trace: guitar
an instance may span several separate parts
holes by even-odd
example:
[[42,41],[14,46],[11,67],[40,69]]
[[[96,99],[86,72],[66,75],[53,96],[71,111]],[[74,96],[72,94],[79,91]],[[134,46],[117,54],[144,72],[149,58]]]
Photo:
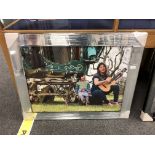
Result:
[[125,68],[121,70],[116,76],[112,78],[113,77],[109,77],[105,80],[111,81],[110,82],[105,84],[99,85],[99,87],[102,91],[107,92],[109,92],[111,88],[111,86],[116,84],[116,80],[118,80],[121,76],[122,78],[123,73],[126,72],[127,69]]

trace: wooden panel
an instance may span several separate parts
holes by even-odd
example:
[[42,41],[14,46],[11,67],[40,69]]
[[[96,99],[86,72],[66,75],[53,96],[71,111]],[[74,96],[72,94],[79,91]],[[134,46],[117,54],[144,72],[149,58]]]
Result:
[[120,30],[119,28],[118,32],[148,32],[146,33],[153,35],[151,34],[155,34],[155,29],[128,29]]
[[3,25],[0,21],[0,30],[2,30],[3,26]]
[[114,25],[113,28],[114,32],[117,32],[118,30],[119,23],[119,19],[115,19],[114,21]]
[[1,30],[0,33],[0,45],[2,49],[4,57],[9,69],[9,71],[11,75],[11,77],[15,86],[16,86],[15,81],[15,79],[12,66],[11,61],[9,54],[8,48],[7,47],[5,38],[3,33],[2,32]]
[[146,48],[155,48],[155,35],[148,35],[147,41],[145,47]]

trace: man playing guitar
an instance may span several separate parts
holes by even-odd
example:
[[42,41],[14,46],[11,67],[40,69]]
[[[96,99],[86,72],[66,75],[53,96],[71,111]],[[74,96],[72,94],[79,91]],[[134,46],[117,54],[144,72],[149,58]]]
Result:
[[[93,104],[97,105],[106,104],[112,105],[112,103],[110,103],[106,96],[107,95],[112,92],[113,92],[114,97],[114,101],[113,103],[118,105],[119,90],[119,86],[115,83],[114,84],[114,80],[112,83],[112,78],[107,74],[107,68],[105,64],[103,63],[99,63],[97,68],[97,72],[93,77],[92,82],[93,80],[93,84],[91,90]],[[107,87],[111,82],[112,84],[110,86],[108,90],[107,88],[109,87]]]

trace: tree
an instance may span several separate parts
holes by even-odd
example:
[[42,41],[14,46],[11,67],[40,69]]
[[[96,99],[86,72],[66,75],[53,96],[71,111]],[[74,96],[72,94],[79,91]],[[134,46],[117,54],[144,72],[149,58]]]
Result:
[[123,46],[117,48],[119,49],[118,51],[115,55],[111,56],[110,57],[110,52],[111,52],[113,47],[105,47],[105,49],[102,53],[100,57],[100,59],[102,59],[101,63],[102,62],[105,63],[107,66],[108,72],[109,72],[111,76],[115,76],[115,74],[119,68],[123,60],[123,58],[125,51],[125,47],[121,47]]

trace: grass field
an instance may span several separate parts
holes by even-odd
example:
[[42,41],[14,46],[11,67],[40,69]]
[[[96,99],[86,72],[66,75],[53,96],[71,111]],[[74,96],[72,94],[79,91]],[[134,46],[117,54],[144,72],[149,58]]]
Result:
[[82,112],[87,111],[118,111],[120,110],[120,106],[116,105],[111,106],[107,105],[86,105],[88,106],[83,105],[79,105],[75,104],[69,105],[68,106],[64,104],[50,105],[52,104],[33,104],[32,106],[33,112],[77,112],[82,111],[80,112],[84,111]]
[[[56,96],[55,101],[59,103],[33,103],[32,106],[33,112],[81,112],[88,111],[86,112],[95,111],[113,111],[117,112],[115,111],[120,111],[121,106],[120,105],[116,105],[110,106],[105,104],[103,105],[90,105],[84,106],[86,105],[79,105],[77,102],[76,104],[70,103],[67,107],[63,101],[64,101],[62,98],[57,97]],[[112,100],[113,97],[109,95],[109,96],[106,97],[110,100]],[[119,100],[123,99],[122,98],[121,94],[119,97]]]

